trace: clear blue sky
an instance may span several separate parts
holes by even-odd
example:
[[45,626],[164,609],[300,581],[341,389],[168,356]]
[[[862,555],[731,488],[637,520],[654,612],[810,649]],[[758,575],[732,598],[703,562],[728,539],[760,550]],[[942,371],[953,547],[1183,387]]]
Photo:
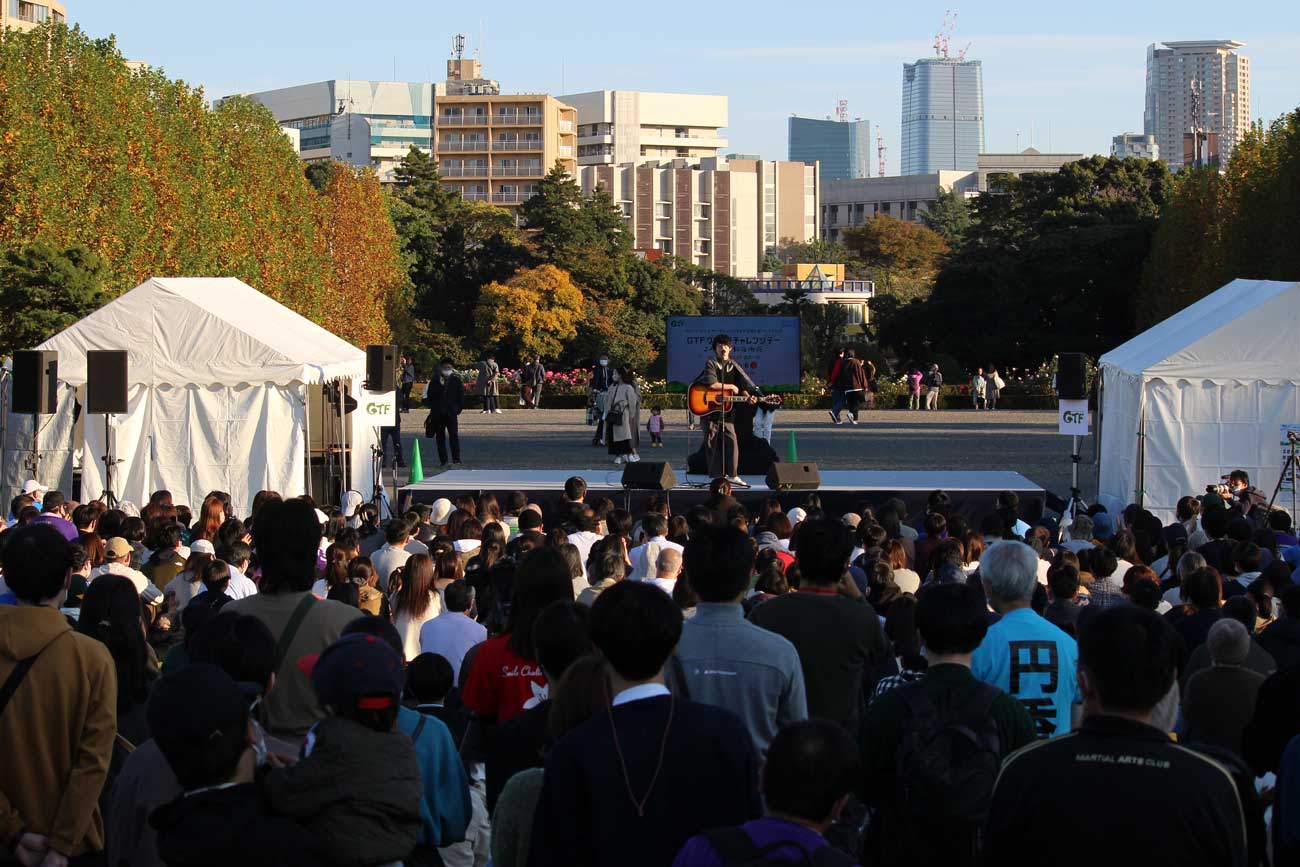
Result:
[[[486,73],[509,91],[564,93],[607,88],[716,93],[730,97],[730,149],[782,160],[786,155],[786,117],[831,115],[837,98],[848,98],[850,115],[879,123],[887,141],[889,173],[897,173],[902,63],[933,54],[932,39],[951,3],[815,1],[677,4],[537,4],[503,0],[489,5],[494,17],[481,19],[465,5],[425,2],[375,4],[329,0],[231,0],[219,4],[169,0],[68,0],[71,19],[96,37],[114,33],[125,56],[159,66],[172,76],[203,86],[209,97],[339,78],[442,80],[452,34],[465,32],[472,50],[481,46]],[[1156,3],[1110,0],[1068,3],[986,1],[955,7],[959,14],[951,50],[970,44],[969,57],[984,61],[987,151],[1003,152],[1036,145],[1059,152],[1107,153],[1112,134],[1142,130],[1145,45],[1160,41],[1231,38],[1242,41],[1252,64],[1252,116],[1271,119],[1300,105],[1300,6],[1293,0]]]

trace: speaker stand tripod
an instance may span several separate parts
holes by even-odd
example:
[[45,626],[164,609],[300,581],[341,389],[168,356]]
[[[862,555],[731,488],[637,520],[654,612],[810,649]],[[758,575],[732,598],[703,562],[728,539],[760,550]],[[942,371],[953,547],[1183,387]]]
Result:
[[114,479],[116,471],[116,466],[122,462],[115,455],[111,433],[110,416],[105,413],[104,418],[105,440],[105,453],[101,458],[105,468],[104,488],[99,499],[110,509],[117,509],[119,501],[114,491]]
[[1300,473],[1297,472],[1299,458],[1297,451],[1300,446],[1300,434],[1293,432],[1288,432],[1289,452],[1284,462],[1283,468],[1268,504],[1268,511],[1271,511],[1284,482],[1289,480],[1292,500],[1291,515],[1296,515],[1297,499],[1297,482],[1300,482]]
[[[384,451],[383,441],[381,439],[378,445],[371,444],[372,481],[373,485],[371,498],[368,502],[376,507],[380,519],[384,520],[393,517],[392,505],[383,483]],[[396,487],[396,473],[393,480]]]

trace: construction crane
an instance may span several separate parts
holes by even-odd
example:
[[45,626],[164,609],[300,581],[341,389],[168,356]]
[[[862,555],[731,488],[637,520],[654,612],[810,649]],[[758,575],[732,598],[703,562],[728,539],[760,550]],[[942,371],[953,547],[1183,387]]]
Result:
[[972,46],[969,41],[958,53],[958,58],[959,62],[965,62],[968,50]]
[[848,121],[848,99],[839,99],[837,102],[836,116],[838,121],[842,123]]
[[877,130],[878,171],[878,177],[886,177],[886,148],[881,130],[878,125]]
[[936,56],[947,60],[950,55],[950,41],[956,25],[957,13],[951,10],[946,10],[941,29],[935,36],[934,45]]

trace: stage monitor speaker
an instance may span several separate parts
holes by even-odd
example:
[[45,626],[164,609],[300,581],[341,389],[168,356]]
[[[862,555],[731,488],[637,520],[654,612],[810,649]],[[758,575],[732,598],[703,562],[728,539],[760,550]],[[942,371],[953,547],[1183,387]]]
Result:
[[766,477],[767,487],[772,490],[817,490],[821,485],[818,465],[814,462],[798,462],[796,463],[775,463],[771,465]]
[[671,465],[665,462],[650,462],[642,461],[626,464],[622,477],[621,484],[625,489],[640,490],[668,491],[676,487],[677,479]]
[[124,350],[87,350],[86,412],[92,414],[123,414],[128,412],[128,353]]
[[57,397],[58,351],[44,350],[20,350],[13,353],[13,366],[12,411],[21,414],[52,414],[56,411]]
[[367,356],[366,389],[372,392],[383,393],[395,391],[397,387],[397,346],[373,344],[367,346]]
[[1087,398],[1086,371],[1086,362],[1084,353],[1060,353],[1059,358],[1056,388],[1060,400],[1082,400]]

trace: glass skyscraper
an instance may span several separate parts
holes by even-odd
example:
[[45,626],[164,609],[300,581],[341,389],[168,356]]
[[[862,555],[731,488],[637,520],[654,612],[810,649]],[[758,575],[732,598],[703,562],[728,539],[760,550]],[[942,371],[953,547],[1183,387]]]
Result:
[[791,117],[789,121],[788,146],[788,159],[793,162],[820,162],[820,177],[822,181],[854,179],[869,177],[870,142],[870,124],[868,120],[843,121]]
[[981,62],[938,57],[922,59],[913,64],[904,64],[902,100],[902,134],[901,175],[927,174],[942,170],[974,171],[978,169],[978,156],[984,149],[984,112]]

